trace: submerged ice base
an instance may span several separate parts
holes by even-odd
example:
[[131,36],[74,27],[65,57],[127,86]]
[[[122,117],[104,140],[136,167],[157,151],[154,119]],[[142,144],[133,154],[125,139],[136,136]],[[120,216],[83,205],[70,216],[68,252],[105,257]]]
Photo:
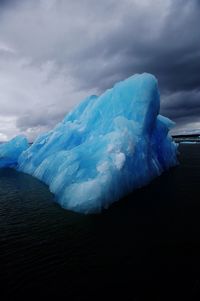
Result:
[[[62,207],[78,212],[85,213],[99,212],[135,189],[145,185],[165,170],[177,164],[177,146],[168,133],[169,129],[173,126],[173,122],[159,114],[160,101],[156,78],[149,74],[142,74],[133,76],[116,84],[100,96],[90,96],[83,101],[72,111],[51,131],[39,136],[34,143],[17,157],[16,169],[34,176],[47,184]],[[6,147],[10,146],[8,142]]]

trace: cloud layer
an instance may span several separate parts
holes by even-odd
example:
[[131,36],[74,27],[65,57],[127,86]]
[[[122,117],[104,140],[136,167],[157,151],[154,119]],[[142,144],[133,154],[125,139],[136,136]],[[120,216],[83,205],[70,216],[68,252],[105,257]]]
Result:
[[123,79],[135,73],[148,72],[155,74],[158,79],[161,92],[161,112],[177,122],[176,132],[190,130],[200,130],[200,31],[200,1],[196,0],[147,0],[107,0],[97,1],[87,0],[67,1],[61,0],[13,1],[0,1],[0,140],[7,139],[19,133],[25,133],[31,141],[39,133],[52,127],[78,102],[89,94],[100,93],[111,86],[115,81]]

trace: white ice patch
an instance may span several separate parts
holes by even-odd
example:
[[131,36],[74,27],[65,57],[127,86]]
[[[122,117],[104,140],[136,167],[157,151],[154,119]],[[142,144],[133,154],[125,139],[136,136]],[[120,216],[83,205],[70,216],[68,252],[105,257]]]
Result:
[[109,167],[109,163],[106,161],[103,162],[97,166],[97,171],[101,173],[104,173],[108,171]]
[[114,161],[115,167],[119,170],[121,170],[123,167],[125,163],[126,159],[126,157],[124,153],[120,152],[119,154],[118,152],[115,156]]

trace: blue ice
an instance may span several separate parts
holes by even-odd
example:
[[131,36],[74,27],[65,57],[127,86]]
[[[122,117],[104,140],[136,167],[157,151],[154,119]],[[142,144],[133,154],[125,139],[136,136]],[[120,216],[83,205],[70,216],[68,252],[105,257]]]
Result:
[[[84,100],[73,110],[52,130],[39,136],[31,146],[20,154],[15,156],[16,147],[14,145],[8,158],[18,158],[17,170],[30,174],[44,182],[48,185],[51,192],[55,194],[57,200],[63,208],[87,214],[101,212],[102,208],[107,208],[113,203],[134,190],[147,184],[154,178],[158,176],[164,171],[177,164],[177,145],[172,139],[168,132],[174,124],[171,120],[159,115],[160,99],[156,77],[147,73],[139,75],[135,75],[123,81],[116,83],[113,88],[109,89],[99,96],[90,96]],[[12,143],[8,142],[7,147],[12,148]]]
[[18,165],[18,159],[22,152],[26,150],[29,146],[27,138],[24,136],[21,135],[17,136],[8,142],[0,145],[0,168],[5,167],[14,167]]

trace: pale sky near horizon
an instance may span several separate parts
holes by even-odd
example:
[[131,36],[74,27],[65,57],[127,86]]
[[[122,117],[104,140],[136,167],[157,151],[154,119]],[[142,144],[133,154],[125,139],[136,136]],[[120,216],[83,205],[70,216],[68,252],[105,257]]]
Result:
[[154,74],[158,79],[161,96],[161,113],[177,122],[173,133],[200,132],[200,0],[99,0],[0,0],[0,141],[7,140],[18,134],[26,134],[31,141],[40,133],[50,129],[63,118],[65,114],[84,98],[91,94],[100,94],[116,82],[136,73],[148,72]]

